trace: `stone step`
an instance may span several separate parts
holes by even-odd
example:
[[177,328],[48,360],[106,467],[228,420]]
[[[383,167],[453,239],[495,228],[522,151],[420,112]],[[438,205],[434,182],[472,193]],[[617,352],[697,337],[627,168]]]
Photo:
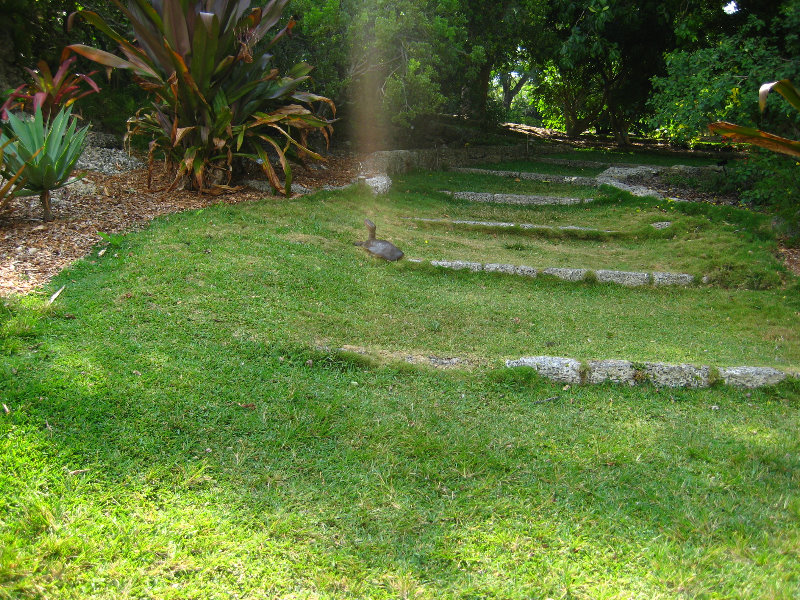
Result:
[[455,225],[459,225],[478,226],[490,228],[517,228],[525,230],[548,230],[575,231],[594,232],[612,234],[617,234],[620,232],[609,230],[602,230],[598,229],[572,225],[562,226],[553,226],[523,223],[500,222],[465,220],[459,220],[428,218],[406,217],[402,218],[406,220],[411,220],[419,222]]
[[533,369],[542,376],[560,383],[575,384],[600,384],[608,382],[626,384],[631,386],[648,381],[657,386],[676,388],[705,388],[717,382],[736,387],[753,388],[779,384],[788,374],[775,368],[746,366],[713,368],[706,365],[674,364],[655,362],[638,363],[622,360],[592,360],[584,363],[570,358],[545,356],[531,356],[513,360],[506,360],[506,368],[528,367]]
[[695,283],[694,275],[683,273],[657,272],[635,272],[611,270],[592,270],[580,268],[568,268],[552,267],[541,269],[529,266],[497,263],[485,263],[465,261],[427,260],[412,258],[407,261],[418,264],[428,263],[434,266],[454,270],[468,270],[474,272],[491,272],[525,276],[535,278],[540,274],[553,276],[566,281],[574,282],[586,280],[591,274],[598,282],[619,284],[628,287],[636,287],[650,285],[658,287],[670,285],[688,286]]
[[573,176],[555,175],[521,171],[509,171],[473,168],[453,168],[451,172],[488,175],[493,175],[503,177],[512,177],[526,180],[541,181],[555,183],[564,183],[578,185],[598,186],[599,184],[594,177]]
[[538,195],[528,195],[474,192],[455,192],[442,190],[443,193],[453,196],[455,198],[475,202],[505,204],[528,205],[534,206],[539,205],[574,205],[593,202],[594,198],[577,198],[556,196]]

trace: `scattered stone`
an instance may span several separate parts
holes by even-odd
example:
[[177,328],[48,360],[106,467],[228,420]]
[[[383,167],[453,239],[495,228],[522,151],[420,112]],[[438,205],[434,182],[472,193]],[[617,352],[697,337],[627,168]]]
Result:
[[657,286],[672,285],[677,285],[686,286],[691,285],[694,281],[694,276],[690,274],[680,273],[656,272],[652,273],[653,281],[653,285]]
[[123,141],[121,136],[113,134],[96,131],[89,131],[86,136],[85,141],[85,145],[97,148],[117,149],[119,150],[123,149]]
[[598,282],[605,282],[615,283],[630,287],[648,285],[650,277],[648,273],[619,271],[611,270],[597,270],[594,272]]
[[632,362],[621,360],[595,360],[589,362],[589,370],[587,378],[587,382],[593,384],[601,384],[608,381],[626,384],[631,386],[636,384],[636,370]]
[[559,357],[539,356],[532,357],[523,357],[517,360],[510,360],[506,361],[506,367],[530,367],[537,371],[540,375],[557,382],[572,384],[581,384],[581,365],[577,360]]
[[563,280],[573,282],[581,281],[585,279],[588,272],[586,269],[560,268],[550,267],[552,268],[547,268],[542,271],[543,274],[551,275]]
[[694,388],[707,387],[709,384],[710,367],[706,366],[699,367],[687,364],[670,364],[669,363],[645,363],[644,370],[650,380],[657,386]]
[[666,229],[672,225],[672,222],[668,221],[664,221],[662,222],[656,222],[651,224],[651,227],[658,230]]
[[76,164],[76,170],[87,170],[96,171],[105,174],[114,175],[141,168],[145,165],[141,161],[122,150],[107,148],[100,148],[87,146],[82,153]]
[[456,366],[462,363],[461,359],[457,357],[446,358],[434,356],[429,356],[428,360],[430,364],[436,367],[451,367]]
[[97,187],[92,181],[87,178],[80,179],[66,186],[66,190],[70,196],[81,197],[93,195],[97,193]]
[[526,223],[498,222],[486,221],[464,220],[457,220],[430,218],[414,218],[404,217],[404,219],[413,220],[418,222],[435,223],[439,223],[455,225],[463,225],[478,226],[496,228],[507,228],[518,227],[524,230],[551,230],[574,231],[585,231],[609,233],[612,234],[617,232],[609,230],[601,230],[593,228],[572,225],[562,226],[552,226]]
[[742,366],[738,367],[719,368],[719,372],[720,376],[725,384],[738,387],[753,388],[778,384],[786,378],[786,374],[774,368],[762,367],[752,367]]

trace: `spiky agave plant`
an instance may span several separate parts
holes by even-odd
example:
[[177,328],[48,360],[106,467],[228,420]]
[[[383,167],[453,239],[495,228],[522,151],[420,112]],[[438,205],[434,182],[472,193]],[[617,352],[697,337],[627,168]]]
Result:
[[4,159],[5,155],[4,150],[15,140],[11,139],[6,139],[0,146],[0,176],[7,177],[5,180],[0,179],[0,212],[4,211],[10,202],[15,196],[24,186],[26,182],[23,176],[25,165],[19,166],[15,170],[7,168]]
[[3,175],[8,177],[18,173],[25,182],[21,189],[15,191],[16,195],[39,194],[43,210],[43,220],[52,221],[50,192],[74,181],[72,175],[76,163],[82,152],[84,140],[89,126],[77,130],[76,118],[71,115],[71,107],[61,109],[49,122],[44,120],[41,108],[37,108],[32,119],[21,119],[10,112],[4,131],[0,132],[0,146],[4,147],[3,166]]
[[[300,161],[305,157],[322,158],[307,147],[307,134],[317,129],[328,139],[330,121],[314,114],[310,108],[314,102],[326,102],[335,116],[335,107],[329,99],[299,90],[312,68],[306,64],[297,65],[282,76],[271,64],[272,54],[253,55],[255,47],[279,21],[287,0],[272,0],[264,7],[251,7],[251,0],[129,0],[125,6],[120,0],[112,0],[129,19],[136,35],[136,42],[129,41],[108,26],[95,12],[81,11],[70,16],[70,23],[78,15],[118,43],[125,58],[80,44],[68,46],[71,50],[108,67],[131,69],[138,84],[156,97],[152,106],[141,110],[129,120],[129,135],[143,134],[153,136],[150,148],[150,167],[158,150],[163,151],[168,161],[176,167],[174,186],[187,174],[188,186],[201,190],[225,187],[230,181],[234,155],[259,161],[273,188],[290,193],[292,177],[290,160]],[[268,149],[272,149],[278,157],[285,177],[282,183],[269,160]],[[266,44],[266,51],[292,29],[292,20]]]

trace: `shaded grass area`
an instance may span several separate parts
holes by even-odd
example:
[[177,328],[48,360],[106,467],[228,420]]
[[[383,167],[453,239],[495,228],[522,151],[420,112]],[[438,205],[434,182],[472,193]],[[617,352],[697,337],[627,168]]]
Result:
[[[738,208],[698,203],[683,203],[651,198],[637,198],[608,186],[599,189],[542,183],[540,188],[508,178],[456,173],[423,173],[398,177],[391,204],[381,209],[385,220],[384,234],[404,243],[415,256],[486,262],[505,262],[540,267],[568,267],[687,272],[699,277],[706,276],[716,285],[757,289],[778,286],[790,276],[778,258],[778,247],[769,216]],[[440,194],[440,190],[506,193],[536,193],[596,199],[591,204],[564,206],[525,206],[490,204],[462,201]],[[488,231],[460,226],[448,229],[440,224],[415,223],[424,234],[423,245],[406,223],[394,219],[408,216],[537,224],[551,226],[582,226],[616,233],[539,230]],[[673,222],[669,228],[657,231],[650,224],[665,221]]]
[[572,151],[556,153],[548,153],[541,156],[547,157],[574,160],[596,161],[602,163],[626,163],[659,166],[673,166],[677,165],[698,166],[716,165],[720,159],[715,157],[693,156],[647,152],[643,151],[613,151],[591,148],[577,148]]
[[506,161],[488,164],[479,168],[493,170],[527,172],[563,176],[572,176],[595,177],[605,170],[604,166],[593,167],[587,166],[573,166],[554,164],[543,162],[538,162],[534,159],[522,160]]
[[[149,331],[126,303],[95,297],[97,281],[89,272],[72,272],[76,282],[52,321],[39,324],[33,343],[0,364],[0,392],[10,412],[0,415],[0,596],[7,598],[175,598],[200,597],[407,598],[529,597],[793,598],[800,588],[800,505],[794,493],[800,480],[799,403],[796,383],[753,393],[715,389],[695,392],[605,387],[564,389],[542,382],[525,370],[433,373],[406,367],[377,367],[348,356],[304,350],[265,323],[232,333],[230,325],[187,319],[185,290],[174,289],[168,315],[155,310]],[[127,277],[115,285],[108,271],[111,295],[130,289]]]

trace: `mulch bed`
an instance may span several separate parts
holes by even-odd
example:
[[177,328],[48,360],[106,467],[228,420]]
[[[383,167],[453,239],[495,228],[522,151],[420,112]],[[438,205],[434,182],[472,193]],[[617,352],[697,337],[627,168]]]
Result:
[[[112,234],[140,229],[156,217],[185,210],[203,208],[220,202],[231,204],[258,200],[265,197],[265,193],[244,187],[232,193],[213,195],[178,190],[154,192],[169,182],[164,177],[154,176],[153,190],[148,189],[146,168],[137,171],[110,176],[89,171],[84,177],[96,185],[97,194],[86,196],[78,196],[63,190],[54,193],[53,210],[54,221],[44,223],[38,197],[17,198],[0,217],[0,296],[28,293],[45,283],[73,262],[87,255],[94,246],[103,241],[98,232]],[[299,167],[294,170],[295,183],[317,190],[324,186],[340,186],[349,184],[357,177],[359,166],[358,157],[330,156],[322,166],[306,169]]]

